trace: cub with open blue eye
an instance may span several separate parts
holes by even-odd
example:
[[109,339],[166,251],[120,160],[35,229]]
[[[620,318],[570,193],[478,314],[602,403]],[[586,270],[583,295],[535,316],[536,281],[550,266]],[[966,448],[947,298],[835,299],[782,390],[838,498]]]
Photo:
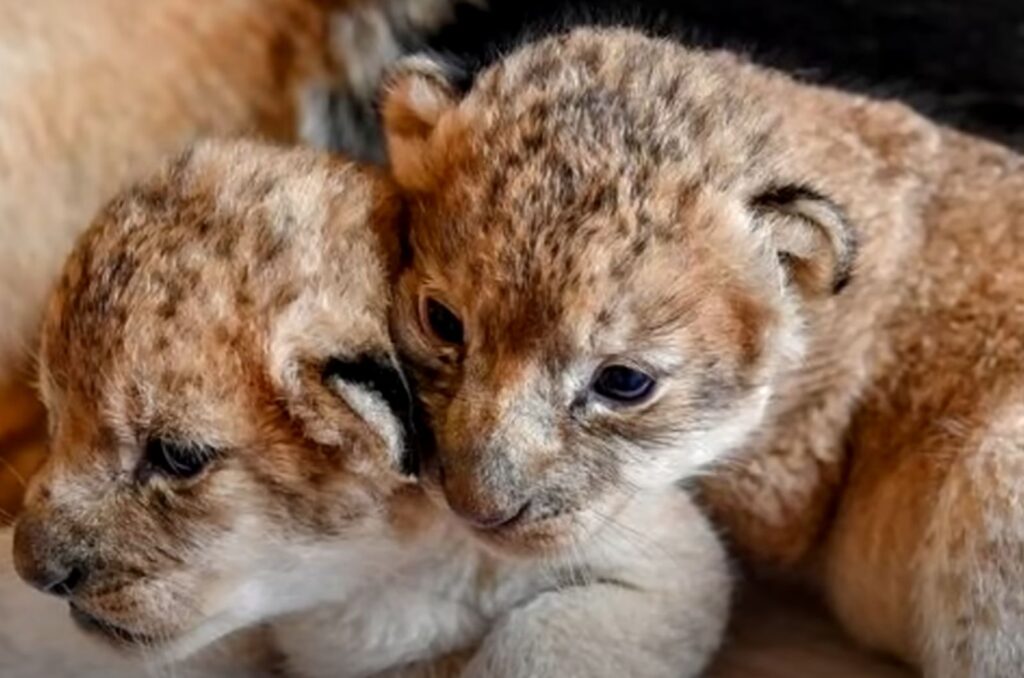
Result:
[[[394,325],[399,348],[416,371],[421,396],[436,428],[438,454],[430,469],[451,507],[486,543],[504,552],[529,555],[559,553],[589,538],[639,492],[657,491],[696,474],[743,442],[762,419],[774,377],[800,348],[799,300],[825,297],[849,269],[852,251],[841,210],[809,187],[779,183],[752,167],[751,186],[728,186],[730,167],[753,137],[769,138],[770,121],[736,95],[736,120],[717,125],[725,101],[681,101],[688,90],[678,84],[679,105],[705,120],[697,140],[675,120],[667,101],[619,91],[630,72],[617,58],[647,59],[651,68],[670,57],[686,64],[694,91],[718,77],[711,67],[637,35],[581,31],[528,44],[479,74],[461,99],[443,64],[413,57],[395,73],[384,107],[393,172],[409,199],[409,265],[399,281]],[[657,77],[670,81],[674,71],[665,68]]]
[[622,503],[706,470],[698,485],[706,506],[749,565],[807,578],[824,592],[838,618],[866,645],[898,655],[932,677],[1019,676],[1024,662],[1024,243],[1024,163],[1017,153],[934,124],[902,105],[801,83],[728,53],[703,51],[626,30],[579,28],[526,44],[467,81],[431,59],[411,59],[395,75],[384,107],[392,171],[409,199],[410,254],[396,306],[401,347],[413,363],[437,432],[439,462],[434,470],[451,507],[488,543],[507,551],[543,556],[588,542],[596,527],[616,519]]

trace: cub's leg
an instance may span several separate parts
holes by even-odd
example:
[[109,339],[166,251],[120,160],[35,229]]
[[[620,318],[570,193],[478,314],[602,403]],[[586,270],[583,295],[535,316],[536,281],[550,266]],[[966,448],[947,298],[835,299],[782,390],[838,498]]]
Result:
[[676,490],[638,501],[578,552],[579,561],[590,565],[590,578],[542,594],[501,616],[462,675],[475,677],[500,676],[507,678],[618,677],[648,678],[698,676],[719,645],[729,606],[730,578],[723,548],[704,517],[683,492]]
[[837,613],[861,639],[877,647],[897,652],[935,678],[1009,678],[1024,675],[1024,397],[1018,397],[1015,404],[998,409],[982,424],[966,426],[953,421],[936,434],[922,439],[912,453],[892,454],[893,462],[854,469],[827,555],[826,584]]

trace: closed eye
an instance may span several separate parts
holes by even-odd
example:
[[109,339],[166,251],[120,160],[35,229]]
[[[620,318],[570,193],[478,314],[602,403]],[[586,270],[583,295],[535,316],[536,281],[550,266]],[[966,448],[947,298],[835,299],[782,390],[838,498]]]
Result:
[[139,468],[140,479],[144,480],[154,475],[175,479],[190,479],[199,476],[217,456],[217,451],[210,446],[159,436],[152,436],[147,440],[142,461]]

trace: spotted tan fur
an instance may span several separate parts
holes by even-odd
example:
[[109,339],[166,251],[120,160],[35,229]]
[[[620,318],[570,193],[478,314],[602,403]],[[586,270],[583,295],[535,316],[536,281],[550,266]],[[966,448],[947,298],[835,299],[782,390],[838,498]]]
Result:
[[[527,45],[480,74],[465,93],[456,92],[441,63],[416,58],[396,71],[385,106],[393,170],[410,203],[412,259],[399,287],[395,334],[418,370],[440,442],[440,473],[450,505],[469,519],[521,512],[501,529],[480,530],[482,538],[507,550],[538,552],[581,538],[626,495],[715,469],[701,484],[711,510],[752,565],[808,575],[821,584],[845,625],[867,644],[899,654],[934,676],[1011,676],[1024,664],[1024,499],[1021,340],[1024,297],[1024,167],[1012,151],[938,127],[898,104],[808,86],[725,53],[703,53],[627,31],[580,29]],[[660,379],[654,399],[634,408],[608,407],[587,388],[597,368],[610,362],[638,366]],[[445,304],[462,320],[463,344],[438,342],[421,313],[424,296]]]
[[[180,660],[228,634],[265,621],[289,675],[307,678],[455,671],[462,676],[692,676],[702,671],[721,639],[731,586],[722,546],[688,496],[674,488],[631,500],[594,540],[546,562],[502,559],[483,547],[409,475],[412,430],[388,328],[391,280],[399,264],[400,202],[385,175],[310,151],[208,141],[110,203],[78,244],[50,305],[43,331],[40,383],[53,428],[51,456],[30,487],[14,536],[14,565],[25,580],[70,602],[81,624],[132,649],[150,646],[154,656]],[[74,655],[43,653],[18,662],[21,675],[53,676]],[[202,452],[205,463],[190,471],[190,457],[166,451],[170,443]],[[0,618],[0,640],[30,636],[35,627],[8,629]],[[667,529],[637,536],[654,515]]]
[[[73,242],[95,212],[123,186],[155,170],[161,162],[200,137],[246,135],[291,142],[303,140],[319,146],[332,142],[324,128],[329,116],[323,109],[325,91],[355,100],[372,98],[371,84],[376,82],[383,67],[403,53],[399,36],[429,32],[451,19],[451,0],[243,0],[197,4],[189,0],[83,0],[69,4],[58,0],[8,4],[0,9],[0,72],[0,215],[0,316],[0,390],[27,378],[45,299]],[[371,153],[376,136],[360,128],[341,140]]]

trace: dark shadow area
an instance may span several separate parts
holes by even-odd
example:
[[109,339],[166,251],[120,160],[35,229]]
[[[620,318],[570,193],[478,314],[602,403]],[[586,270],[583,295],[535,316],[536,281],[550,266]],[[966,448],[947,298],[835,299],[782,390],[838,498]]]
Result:
[[695,45],[735,48],[751,55],[755,60],[799,74],[803,78],[887,97],[902,98],[935,119],[1024,148],[1024,1],[1020,0],[745,0],[593,0],[586,2],[567,0],[492,0],[492,9],[485,11],[464,6],[453,26],[433,37],[429,46],[481,65],[516,43],[525,30],[544,32],[558,26],[586,21],[641,26]]

